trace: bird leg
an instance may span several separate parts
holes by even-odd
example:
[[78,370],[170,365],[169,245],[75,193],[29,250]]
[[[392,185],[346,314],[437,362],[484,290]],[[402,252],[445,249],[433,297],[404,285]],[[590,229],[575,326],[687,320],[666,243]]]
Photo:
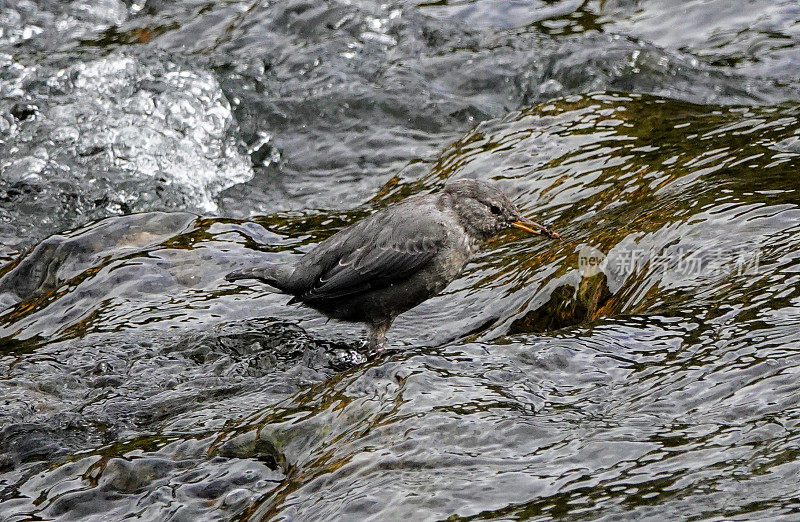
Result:
[[386,333],[391,324],[391,320],[379,323],[369,323],[367,327],[368,329],[368,338],[366,347],[370,353],[375,353],[375,355],[380,355],[384,350],[386,338]]

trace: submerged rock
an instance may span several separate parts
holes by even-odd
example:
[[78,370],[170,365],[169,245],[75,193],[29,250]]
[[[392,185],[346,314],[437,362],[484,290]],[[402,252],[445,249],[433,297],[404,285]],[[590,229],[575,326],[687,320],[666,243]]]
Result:
[[137,252],[141,252],[158,245],[165,240],[187,230],[195,219],[195,215],[184,213],[165,213],[156,212],[128,216],[104,221],[93,226],[70,234],[52,236],[38,245],[0,279],[0,305],[8,306],[33,295],[52,291],[69,279],[77,277],[86,271],[110,260]]

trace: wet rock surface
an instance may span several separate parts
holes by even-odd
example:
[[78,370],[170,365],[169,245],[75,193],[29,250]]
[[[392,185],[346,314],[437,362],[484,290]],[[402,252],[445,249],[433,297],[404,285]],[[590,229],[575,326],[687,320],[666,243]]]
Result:
[[[94,520],[135,517],[147,520],[400,519],[697,518],[793,518],[797,512],[800,343],[797,280],[800,212],[796,179],[800,150],[796,6],[791,2],[462,2],[457,4],[147,1],[6,2],[0,15],[0,520]],[[445,292],[396,320],[389,354],[369,360],[360,348],[361,327],[327,320],[262,286],[227,284],[223,276],[232,269],[294,256],[372,210],[463,176],[497,180],[527,214],[551,225],[566,239],[556,244],[510,234],[495,239]]]

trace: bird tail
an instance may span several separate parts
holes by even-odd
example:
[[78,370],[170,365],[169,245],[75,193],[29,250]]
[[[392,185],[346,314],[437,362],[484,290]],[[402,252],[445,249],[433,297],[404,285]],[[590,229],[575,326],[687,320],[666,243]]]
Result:
[[260,281],[276,288],[284,292],[290,293],[290,277],[294,268],[284,264],[269,264],[262,267],[247,268],[231,272],[224,277],[228,282],[245,279],[254,279]]

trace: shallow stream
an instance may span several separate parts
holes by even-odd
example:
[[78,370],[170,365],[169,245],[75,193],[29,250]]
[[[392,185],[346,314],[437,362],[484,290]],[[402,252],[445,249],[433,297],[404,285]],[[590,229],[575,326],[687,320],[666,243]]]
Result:
[[[796,519],[800,510],[800,76],[800,8],[792,1],[477,1],[424,3],[110,0],[69,2],[13,0],[0,4],[0,520],[152,520],[525,519]],[[257,284],[227,284],[223,275],[241,266],[293,256],[368,213],[460,177],[496,180],[526,214],[556,229],[566,239],[552,243],[510,232],[490,242],[462,276],[437,297],[399,317],[389,334],[392,351],[373,361],[359,350],[361,327],[326,319]]]

